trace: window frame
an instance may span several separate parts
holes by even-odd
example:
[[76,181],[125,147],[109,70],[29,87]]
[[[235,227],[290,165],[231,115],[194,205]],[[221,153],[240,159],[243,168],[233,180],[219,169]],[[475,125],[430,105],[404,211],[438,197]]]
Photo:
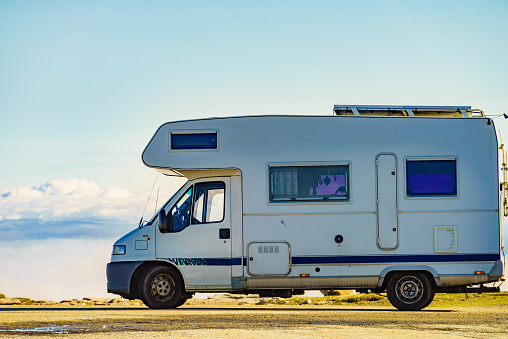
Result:
[[[219,151],[220,147],[220,138],[218,129],[208,129],[204,130],[170,130],[168,137],[168,148],[169,152],[215,152]],[[176,135],[207,134],[212,134],[215,133],[216,137],[216,147],[214,148],[172,148],[172,135]]]
[[176,199],[169,209],[170,210],[166,212],[167,218],[171,218],[171,222],[173,222],[172,217],[173,219],[173,215],[171,212],[176,206],[177,203],[186,195],[189,190],[191,190],[190,199],[191,199],[189,209],[189,215],[188,224],[181,229],[177,231],[172,231],[168,233],[177,233],[182,231],[192,225],[192,220],[193,206],[194,204],[195,184],[188,186],[186,190],[184,190],[182,194]]
[[[226,183],[223,181],[204,181],[202,182],[194,183],[192,202],[191,209],[191,213],[192,213],[189,226],[192,225],[204,225],[209,224],[220,223],[224,221],[226,217]],[[207,222],[193,223],[192,220],[194,217],[194,209],[196,201],[196,195],[197,191],[196,187],[200,184],[217,184],[219,183],[223,185],[224,194],[223,199],[222,220]]]
[[[431,156],[429,157],[404,157],[404,195],[405,199],[410,200],[420,200],[453,199],[458,199],[460,195],[459,164],[459,156]],[[408,192],[409,185],[408,184],[408,161],[455,161],[455,175],[456,193],[451,195],[437,194],[439,195],[409,195]]]
[[[351,161],[338,161],[336,162],[301,162],[267,163],[266,170],[266,199],[267,205],[273,206],[292,205],[323,205],[346,204],[352,204],[352,177],[352,165]],[[319,167],[322,166],[347,166],[347,183],[346,183],[348,198],[346,199],[330,199],[296,200],[287,200],[273,201],[270,196],[271,196],[270,168],[277,167]]]
[[[189,224],[180,230],[176,231],[168,232],[168,234],[173,233],[179,233],[192,226],[196,226],[214,224],[225,222],[227,218],[226,210],[228,185],[226,181],[220,180],[212,180],[206,181],[193,182],[188,186],[189,181],[185,184],[165,203],[161,209],[156,213],[151,221],[153,223],[157,218],[160,210],[163,209],[166,213],[168,218],[172,218],[172,214],[170,212],[187,191],[192,188],[192,192],[190,212],[189,213],[190,217]],[[196,191],[196,186],[202,183],[206,184],[209,183],[222,183],[224,186],[224,200],[223,209],[222,220],[218,221],[199,223],[193,223],[192,220],[194,212],[194,207]]]

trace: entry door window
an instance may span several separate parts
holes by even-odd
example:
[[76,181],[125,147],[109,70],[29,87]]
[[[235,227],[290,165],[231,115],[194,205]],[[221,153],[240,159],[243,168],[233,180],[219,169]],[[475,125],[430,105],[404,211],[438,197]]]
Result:
[[210,182],[208,183],[201,183],[196,185],[195,198],[192,223],[195,224],[221,222],[224,218],[224,204],[225,194],[224,196],[225,186],[223,182]]

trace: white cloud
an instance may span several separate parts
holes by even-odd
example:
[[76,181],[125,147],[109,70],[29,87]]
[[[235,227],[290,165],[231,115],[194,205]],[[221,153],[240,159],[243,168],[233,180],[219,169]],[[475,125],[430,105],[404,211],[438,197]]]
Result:
[[68,238],[83,237],[105,238],[116,228],[129,225],[132,229],[136,224],[143,210],[145,199],[122,188],[112,186],[104,188],[93,182],[85,179],[67,179],[49,181],[41,185],[30,187],[21,187],[10,190],[4,190],[0,196],[0,232],[3,240],[60,237]]
[[[58,300],[85,297],[115,297],[107,293],[106,280],[106,265],[109,261],[114,241],[129,231],[135,228],[145,207],[147,196],[141,196],[119,187],[112,186],[104,188],[91,181],[83,179],[68,179],[64,180],[54,180],[32,187],[21,187],[0,192],[0,259],[0,292],[10,297],[20,296],[35,299]],[[181,180],[171,180],[167,182],[158,182],[147,208],[146,216],[155,211],[157,199],[159,207],[181,184]]]
[[1,195],[0,214],[0,221],[7,220],[36,219],[41,221],[74,220],[88,220],[100,219],[104,217],[125,221],[133,218],[142,208],[143,200],[123,188],[115,187],[102,188],[95,183],[84,179],[67,179],[49,181],[41,185],[32,187],[24,187],[3,191]]

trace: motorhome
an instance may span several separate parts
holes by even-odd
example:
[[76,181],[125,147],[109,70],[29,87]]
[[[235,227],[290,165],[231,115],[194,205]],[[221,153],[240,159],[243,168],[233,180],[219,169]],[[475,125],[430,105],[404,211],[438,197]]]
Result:
[[150,308],[171,308],[180,306],[196,292],[256,293],[262,296],[289,297],[307,290],[354,289],[361,292],[386,292],[391,303],[399,310],[419,310],[428,306],[437,292],[492,291],[497,289],[483,284],[502,281],[504,272],[503,234],[502,229],[504,184],[500,185],[499,143],[493,121],[480,111],[467,106],[362,106],[336,105],[331,116],[251,116],[216,118],[169,122],[159,127],[142,154],[143,164],[167,175],[182,176],[189,179],[160,209],[151,219],[117,241],[107,268],[108,291],[129,299],[139,298]]

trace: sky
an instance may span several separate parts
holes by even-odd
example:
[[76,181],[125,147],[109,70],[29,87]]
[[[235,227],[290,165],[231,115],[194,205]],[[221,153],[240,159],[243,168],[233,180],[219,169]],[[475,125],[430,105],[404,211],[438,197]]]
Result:
[[[333,104],[424,105],[465,105],[480,109],[493,116],[508,112],[508,1],[366,1],[116,1],[0,0],[0,272],[0,294],[57,299],[105,295],[105,269],[113,242],[139,222],[156,176],[155,172],[141,164],[141,153],[158,126],[168,121],[223,116],[279,114],[332,115]],[[148,219],[156,206],[173,194],[185,180],[159,176],[145,214]],[[496,127],[508,138],[508,119],[495,118]]]

